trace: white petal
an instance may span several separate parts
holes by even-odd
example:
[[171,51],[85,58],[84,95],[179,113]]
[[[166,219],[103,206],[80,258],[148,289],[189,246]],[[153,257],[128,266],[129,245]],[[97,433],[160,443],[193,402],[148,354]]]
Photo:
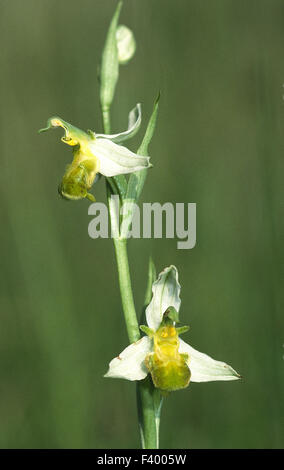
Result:
[[194,382],[223,381],[240,379],[240,375],[230,366],[223,362],[217,361],[205,354],[197,351],[184,341],[180,339],[179,353],[187,353],[189,356],[189,360],[188,365],[190,369],[191,373],[191,381]]
[[150,167],[149,158],[150,157],[140,156],[130,151],[130,150],[123,146],[118,145],[109,140],[101,138],[96,138],[89,146],[94,155],[98,158],[100,164],[99,168],[99,172],[105,176],[110,177],[122,174],[130,173]]
[[118,378],[126,379],[131,381],[140,380],[144,379],[147,375],[148,371],[144,363],[145,358],[148,353],[152,350],[152,341],[149,337],[145,336],[136,342],[130,345],[120,353],[120,355],[112,360],[109,365],[109,369],[105,376],[105,377]]
[[173,306],[178,312],[179,310],[181,301],[179,296],[180,292],[180,285],[178,281],[178,274],[177,270],[175,266],[171,266],[164,269],[159,275],[158,279],[153,283],[152,290],[153,296],[151,301],[146,310],[146,316],[147,322],[149,327],[155,330],[159,328],[161,322],[164,314],[168,307]]
[[133,137],[138,131],[140,127],[142,118],[141,104],[139,102],[130,112],[128,118],[128,128],[126,131],[116,134],[109,135],[107,134],[96,134],[97,139],[98,138],[105,138],[111,140],[112,142],[119,143],[129,139]]

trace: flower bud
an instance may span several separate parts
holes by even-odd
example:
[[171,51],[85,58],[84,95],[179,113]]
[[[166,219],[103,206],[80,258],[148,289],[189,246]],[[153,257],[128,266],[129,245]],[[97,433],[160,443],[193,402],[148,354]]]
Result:
[[136,44],[135,39],[133,33],[129,28],[124,25],[118,25],[116,32],[116,37],[118,53],[118,58],[119,64],[126,64],[133,56],[135,52],[136,48]]

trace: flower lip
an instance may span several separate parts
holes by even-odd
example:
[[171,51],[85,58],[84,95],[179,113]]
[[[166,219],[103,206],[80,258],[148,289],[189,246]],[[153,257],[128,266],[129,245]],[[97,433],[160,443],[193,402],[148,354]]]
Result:
[[61,182],[58,187],[58,191],[61,197],[66,200],[78,200],[82,199],[86,197],[86,191],[78,192],[78,194],[72,194],[72,187],[71,190],[68,190],[68,186],[67,189]]
[[58,194],[64,199],[69,201],[70,199],[71,198],[67,196],[69,195],[65,195],[62,185],[62,181],[60,184],[59,182],[58,189]]

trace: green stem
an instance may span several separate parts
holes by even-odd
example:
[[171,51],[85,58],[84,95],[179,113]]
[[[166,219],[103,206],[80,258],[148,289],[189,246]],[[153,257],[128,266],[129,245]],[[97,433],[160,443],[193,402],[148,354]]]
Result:
[[[114,238],[115,253],[117,262],[119,283],[123,310],[127,331],[130,343],[132,343],[140,339],[140,332],[135,308],[131,282],[128,258],[127,249],[127,239]],[[137,383],[137,405],[142,447],[145,449],[157,449],[159,444],[157,418],[155,411],[155,403],[154,396],[155,390],[149,376],[144,380]],[[102,116],[104,132],[108,134],[111,132],[110,121],[110,116],[109,109],[102,109]]]
[[154,388],[149,374],[145,379],[137,383],[137,403],[138,415],[141,438],[142,445],[143,449],[159,449],[159,430],[157,425],[156,418],[154,403]]
[[127,251],[127,239],[114,239],[115,252],[117,261],[118,273],[120,290],[125,321],[128,335],[130,343],[137,341],[140,337],[140,332],[136,314],[132,290],[131,283]]
[[101,112],[102,110],[102,118],[104,133],[106,134],[110,134],[111,130],[111,126],[110,117],[109,107],[102,107]]
[[[130,276],[127,249],[127,240],[114,239],[114,243],[117,262],[120,290],[125,321],[130,344],[136,341],[140,338],[140,332],[135,309]],[[158,448],[158,430],[156,418],[154,396],[155,390],[149,376],[144,380],[137,383],[137,404],[140,430],[141,434],[142,447],[145,449],[154,449]]]

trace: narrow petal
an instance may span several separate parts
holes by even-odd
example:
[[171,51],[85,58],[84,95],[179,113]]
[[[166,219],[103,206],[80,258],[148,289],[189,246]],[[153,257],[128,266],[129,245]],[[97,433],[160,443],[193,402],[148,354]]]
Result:
[[145,336],[138,340],[137,342],[133,343],[123,350],[118,357],[114,358],[109,364],[109,369],[104,377],[116,378],[120,378],[132,381],[144,379],[147,375],[148,371],[144,363],[145,358],[148,353],[152,350],[152,341],[149,337]]
[[96,140],[90,143],[90,148],[92,152],[98,159],[100,163],[99,172],[105,176],[110,177],[122,174],[132,173],[150,167],[149,157],[141,156],[137,155],[126,148],[126,147],[118,145],[109,140],[101,138],[96,138]]
[[180,294],[180,285],[178,281],[178,272],[176,266],[171,266],[164,269],[159,275],[158,279],[153,283],[152,290],[153,295],[151,301],[146,310],[146,317],[148,325],[151,329],[157,330],[162,322],[163,316],[167,308],[171,306],[175,308],[178,313],[181,301],[179,296]]
[[240,376],[232,367],[227,364],[223,362],[217,361],[205,354],[197,351],[184,341],[180,339],[180,343],[179,352],[188,354],[189,356],[188,366],[189,366],[191,373],[191,382],[201,382],[218,381],[222,381],[235,380],[240,378]]
[[112,135],[104,134],[96,134],[97,139],[98,138],[103,138],[108,139],[115,143],[120,143],[131,138],[135,136],[139,129],[141,124],[142,116],[141,105],[139,102],[130,112],[128,118],[128,128],[126,131],[116,134],[110,134]]

